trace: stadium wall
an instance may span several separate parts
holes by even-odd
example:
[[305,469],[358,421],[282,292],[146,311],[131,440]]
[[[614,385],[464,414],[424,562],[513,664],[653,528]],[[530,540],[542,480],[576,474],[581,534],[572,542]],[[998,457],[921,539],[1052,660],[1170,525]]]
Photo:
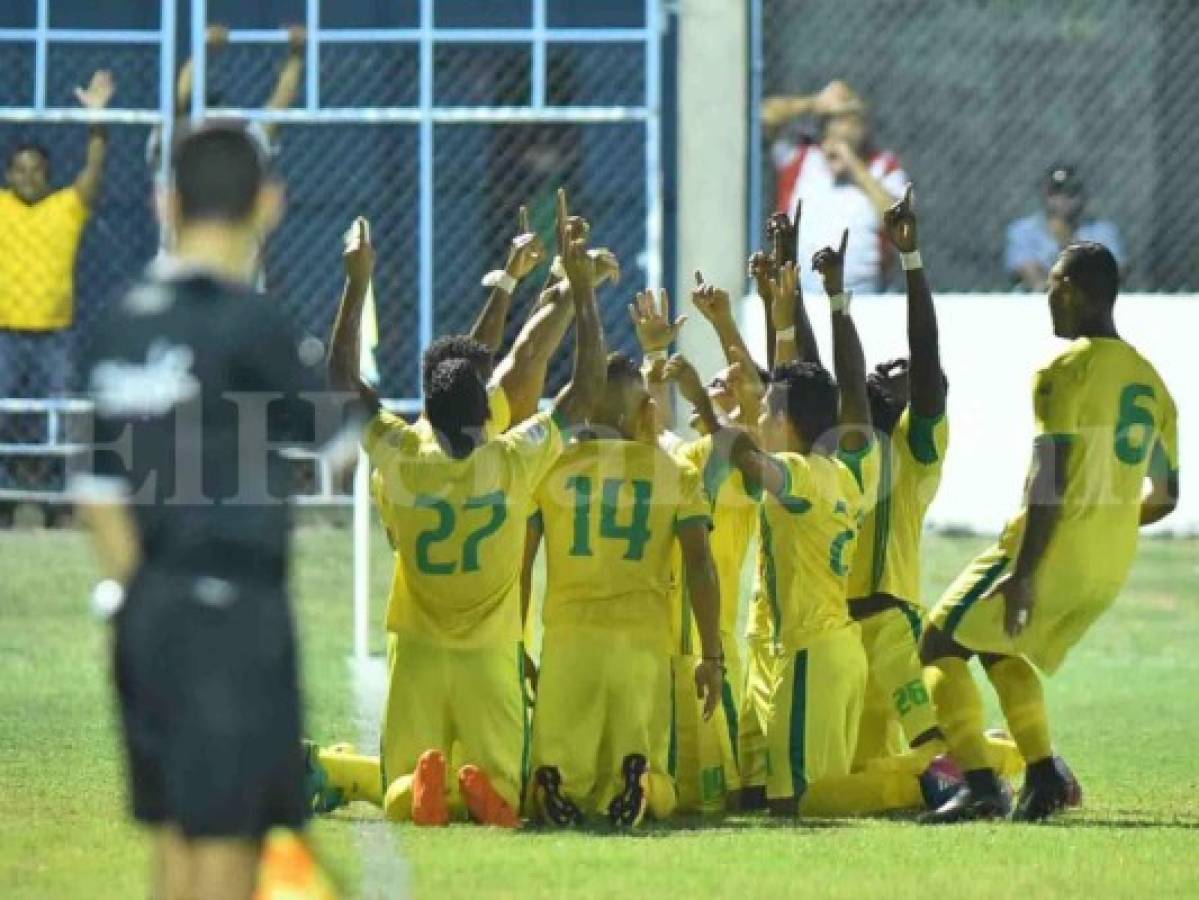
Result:
[[[949,379],[950,446],[942,485],[928,517],[932,526],[995,533],[1018,507],[1033,436],[1031,396],[1033,373],[1066,345],[1052,336],[1047,303],[1041,296],[1000,294],[943,294],[936,297],[944,365]],[[1199,472],[1199,379],[1193,341],[1199,330],[1199,295],[1123,295],[1116,306],[1119,331],[1156,365],[1172,391],[1179,408],[1183,471]],[[855,297],[854,310],[869,364],[907,354],[905,301],[902,296]],[[1177,511],[1153,532],[1199,534],[1199,494],[1188,490],[1184,473],[1182,500]],[[764,333],[758,299],[743,303],[743,325],[751,347],[763,347]],[[808,301],[824,359],[831,359],[827,303],[822,299]]]

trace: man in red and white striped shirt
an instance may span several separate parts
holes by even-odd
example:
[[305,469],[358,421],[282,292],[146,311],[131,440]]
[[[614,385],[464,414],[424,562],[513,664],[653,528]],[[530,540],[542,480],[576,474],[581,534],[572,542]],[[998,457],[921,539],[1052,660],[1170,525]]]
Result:
[[901,197],[909,179],[895,154],[874,148],[866,104],[845,82],[833,81],[817,94],[810,96],[769,98],[763,102],[762,121],[769,134],[785,124],[806,115],[820,118],[821,128],[820,140],[778,141],[773,150],[776,173],[778,210],[791,213],[802,200],[803,210],[798,236],[796,260],[800,263],[804,290],[821,291],[820,277],[805,264],[820,247],[836,245],[844,228],[850,230],[844,275],[846,289],[866,293],[879,291],[883,287],[888,251],[882,228],[882,214]]

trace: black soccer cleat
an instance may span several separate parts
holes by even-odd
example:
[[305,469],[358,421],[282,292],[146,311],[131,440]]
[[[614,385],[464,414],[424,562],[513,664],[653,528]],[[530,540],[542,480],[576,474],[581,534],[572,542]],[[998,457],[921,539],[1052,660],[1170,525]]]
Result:
[[1084,793],[1081,785],[1076,776],[1061,756],[1053,756],[1055,769],[1060,772],[1067,784],[1067,791],[1066,808],[1079,808],[1083,805]]
[[583,824],[584,817],[582,812],[573,801],[562,793],[562,778],[556,766],[542,766],[535,772],[535,782],[540,793],[541,809],[546,820],[559,827],[576,827]]
[[623,759],[621,771],[624,784],[621,792],[613,799],[608,808],[609,821],[615,828],[632,828],[637,826],[644,816],[648,803],[646,784],[646,774],[648,770],[648,764],[645,756],[638,754],[630,754]]
[[1062,811],[1070,804],[1073,792],[1071,782],[1056,765],[1056,759],[1051,758],[1046,765],[1037,764],[1029,767],[1019,798],[1011,815],[1013,821],[1030,823],[1041,822]]
[[963,785],[950,800],[936,809],[923,814],[917,819],[920,824],[935,825],[960,824],[970,822],[1000,820],[1008,817],[1012,806],[1010,793],[1002,787],[997,791],[976,794],[968,785]]
[[959,791],[965,786],[964,776],[956,762],[948,754],[942,754],[934,759],[927,768],[919,777],[921,793],[927,810],[937,810],[954,799]]

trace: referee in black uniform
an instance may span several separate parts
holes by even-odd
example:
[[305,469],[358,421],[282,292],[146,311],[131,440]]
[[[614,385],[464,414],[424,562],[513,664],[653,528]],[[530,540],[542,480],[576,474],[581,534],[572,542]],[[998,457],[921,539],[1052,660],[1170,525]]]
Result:
[[153,830],[156,841],[153,897],[251,898],[263,836],[274,826],[300,827],[305,821],[297,660],[286,586],[289,523],[285,465],[265,444],[312,443],[316,411],[300,394],[319,390],[320,347],[301,344],[279,309],[248,286],[261,241],[281,217],[281,187],[266,177],[258,149],[240,126],[207,125],[182,139],[174,149],[174,179],[168,205],[177,247],[123,297],[97,335],[85,372],[97,413],[92,472],[77,480],[79,502],[107,575],[105,592],[125,596],[115,619],[115,680],[127,753],[133,816]]

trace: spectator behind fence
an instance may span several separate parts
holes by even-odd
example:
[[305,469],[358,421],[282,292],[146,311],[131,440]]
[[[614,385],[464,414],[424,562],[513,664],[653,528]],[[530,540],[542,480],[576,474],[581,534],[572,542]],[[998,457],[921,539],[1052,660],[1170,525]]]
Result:
[[1005,267],[1014,284],[1035,292],[1045,291],[1049,271],[1063,249],[1070,244],[1087,240],[1107,246],[1119,264],[1121,277],[1126,274],[1127,262],[1119,230],[1115,223],[1108,220],[1083,218],[1086,201],[1084,186],[1074,167],[1067,165],[1055,165],[1047,172],[1043,182],[1043,211],[1011,222],[1006,230]]
[[[85,164],[72,185],[56,191],[50,189],[51,166],[48,151],[40,144],[27,141],[16,146],[8,157],[6,171],[7,189],[0,191],[0,398],[24,394],[39,397],[63,395],[70,386],[71,366],[70,328],[74,318],[74,266],[82,232],[98,193],[107,147],[106,130],[98,125],[90,129]],[[76,97],[86,109],[99,110],[107,106],[116,88],[110,72],[97,70],[87,88],[76,88]]]
[[[814,96],[767,98],[762,105],[762,123],[769,132],[776,132],[784,125],[801,117],[817,116],[821,124],[819,137],[801,132],[798,140],[778,140],[773,153],[776,170],[778,211],[792,213],[801,200],[804,208],[797,240],[797,260],[811,260],[817,249],[836,245],[846,227],[850,234],[844,273],[846,290],[873,292],[883,289],[887,265],[886,244],[881,230],[883,213],[901,197],[909,179],[895,154],[875,148],[865,101],[842,81],[834,81]],[[818,292],[824,289],[819,276],[807,265],[801,265],[803,290]]]

